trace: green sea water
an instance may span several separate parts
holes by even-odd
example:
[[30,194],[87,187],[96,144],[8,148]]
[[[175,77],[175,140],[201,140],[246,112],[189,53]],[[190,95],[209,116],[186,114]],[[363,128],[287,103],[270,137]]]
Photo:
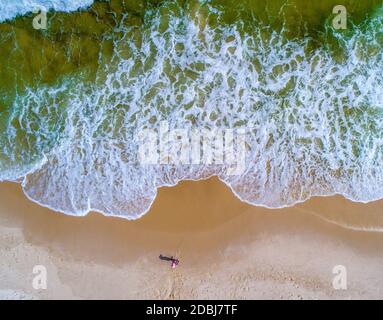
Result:
[[[242,200],[255,204],[276,207],[291,205],[315,195],[340,193],[356,201],[370,201],[383,196],[383,174],[378,163],[382,158],[383,84],[382,80],[383,16],[381,0],[320,0],[316,1],[292,0],[261,1],[257,0],[174,0],[112,0],[96,1],[88,8],[73,12],[48,12],[47,30],[36,30],[32,27],[33,13],[0,23],[0,180],[21,180],[28,196],[39,203],[70,214],[82,215],[91,210],[133,218],[145,212],[153,201],[158,187],[175,183],[183,179],[198,179],[217,174]],[[138,127],[156,127],[161,120],[168,120],[175,127],[233,128],[243,126],[250,128],[247,142],[249,153],[247,171],[239,177],[226,177],[221,168],[200,168],[182,167],[141,168],[136,164],[134,136]],[[343,4],[347,10],[347,30],[333,29],[333,7]],[[375,188],[365,188],[373,183]]]

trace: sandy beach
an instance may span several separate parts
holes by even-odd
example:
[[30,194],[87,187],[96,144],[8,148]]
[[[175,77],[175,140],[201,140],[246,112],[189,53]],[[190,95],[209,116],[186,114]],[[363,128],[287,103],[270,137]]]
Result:
[[[288,0],[210,0],[0,0],[0,230],[0,299],[383,299],[383,0]],[[160,256],[179,258],[180,264],[174,268]]]
[[[23,194],[20,185],[13,183],[0,183],[1,208],[0,213],[0,299],[146,299],[373,299],[383,299],[383,233],[377,231],[383,224],[381,213],[382,201],[368,204],[353,203],[341,197],[316,198],[292,208],[273,210],[250,206],[239,201],[223,183],[214,178],[205,181],[193,182],[183,182],[173,188],[162,188],[150,212],[141,219],[136,221],[105,217],[94,212],[85,217],[72,217],[53,212],[29,201]],[[47,270],[47,289],[35,290],[32,285],[34,265],[44,265]],[[347,268],[347,290],[335,290],[332,284],[334,276],[333,267],[341,264]],[[157,257],[161,254],[178,256],[180,264],[174,271],[168,264]]]

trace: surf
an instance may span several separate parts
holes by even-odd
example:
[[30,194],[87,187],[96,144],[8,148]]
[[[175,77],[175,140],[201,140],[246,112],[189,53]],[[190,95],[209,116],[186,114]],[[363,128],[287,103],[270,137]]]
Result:
[[[43,66],[47,51],[58,59],[51,70],[43,67],[34,73],[20,73],[23,79],[15,78],[16,92],[9,87],[2,98],[0,180],[20,180],[27,196],[36,203],[67,214],[81,216],[95,210],[106,215],[137,219],[148,211],[160,187],[174,185],[183,180],[198,180],[217,175],[242,201],[255,205],[276,208],[291,206],[315,196],[341,194],[354,201],[366,202],[381,199],[383,195],[383,173],[379,165],[382,161],[383,93],[382,18],[380,6],[367,17],[351,20],[349,29],[342,33],[331,29],[332,8],[329,1],[319,2],[318,9],[328,13],[320,21],[316,18],[308,23],[276,23],[278,9],[295,16],[300,6],[269,8],[271,19],[264,14],[261,2],[243,2],[234,19],[229,8],[218,1],[160,2],[144,7],[130,5],[126,11],[117,7],[118,1],[108,3],[95,2],[91,10],[57,14],[46,35],[24,32],[23,36],[41,46],[35,64]],[[246,168],[238,175],[229,175],[230,165],[190,164],[177,163],[142,165],[138,157],[141,142],[139,133],[143,130],[159,130],[161,121],[167,121],[170,130],[246,130]],[[19,18],[2,28],[10,32],[12,25],[20,30],[30,23],[30,18]],[[13,33],[2,33],[1,42],[12,43]],[[5,76],[12,80],[14,71],[6,69]],[[113,3],[115,15],[111,18],[107,14]],[[50,48],[67,48],[68,54],[60,50],[49,52]],[[176,141],[170,142],[170,147],[179,148]],[[76,27],[85,34],[77,37]]]

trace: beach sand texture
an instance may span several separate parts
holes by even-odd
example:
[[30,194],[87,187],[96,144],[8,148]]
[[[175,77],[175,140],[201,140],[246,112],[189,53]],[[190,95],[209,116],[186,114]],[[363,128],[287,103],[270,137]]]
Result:
[[[232,195],[230,190],[216,179],[197,182],[182,182],[177,187],[161,189],[151,211],[140,220],[135,221],[106,217],[92,213],[85,217],[71,217],[50,211],[32,203],[25,198],[17,184],[10,183],[0,184],[1,205],[0,216],[0,297],[4,299],[98,298],[139,299],[247,299],[251,298],[270,299],[379,299],[383,298],[383,233],[352,230],[324,221],[323,217],[345,224],[347,218],[349,226],[356,228],[364,228],[369,220],[376,226],[383,221],[379,217],[382,201],[365,205],[350,202],[340,197],[324,198],[315,198],[304,204],[287,209],[271,210],[249,206],[242,203]],[[33,270],[34,265],[46,265],[48,278],[46,290],[36,290],[32,288]],[[348,290],[334,290],[332,283],[334,276],[333,267],[337,265],[344,265],[347,269]],[[159,259],[159,254],[175,255],[182,261],[174,271],[169,264]],[[363,224],[357,222],[360,215],[364,215]]]

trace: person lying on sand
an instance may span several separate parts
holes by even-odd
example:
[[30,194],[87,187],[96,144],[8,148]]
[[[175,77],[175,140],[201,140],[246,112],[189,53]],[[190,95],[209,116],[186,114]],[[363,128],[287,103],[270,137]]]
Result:
[[179,260],[174,258],[173,256],[169,257],[163,256],[161,253],[159,257],[161,260],[170,261],[171,261],[171,267],[174,268],[179,264]]

